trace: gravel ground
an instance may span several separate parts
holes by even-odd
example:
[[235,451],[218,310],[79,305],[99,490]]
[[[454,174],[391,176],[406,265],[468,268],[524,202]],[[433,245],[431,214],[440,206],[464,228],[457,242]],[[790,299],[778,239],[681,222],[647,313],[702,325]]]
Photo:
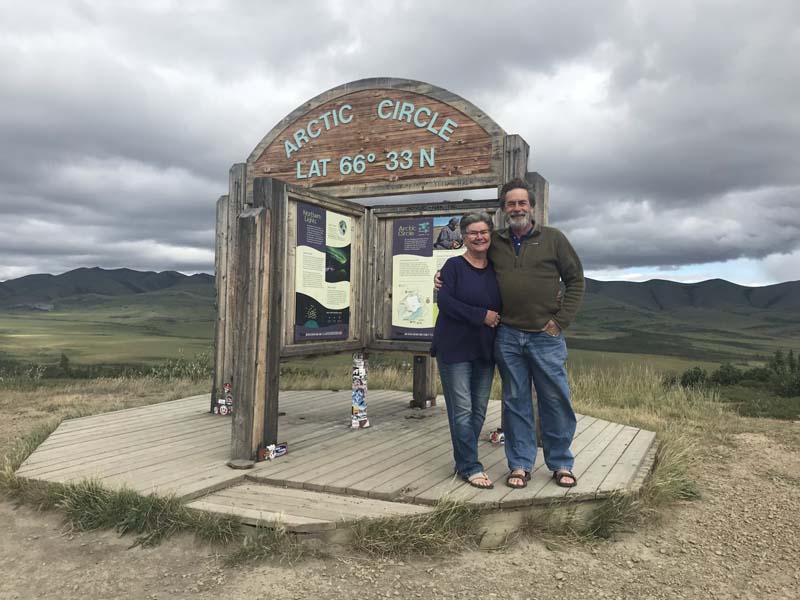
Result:
[[267,564],[225,569],[211,548],[196,544],[191,537],[176,537],[153,549],[129,548],[133,538],[106,532],[73,534],[66,532],[57,513],[39,513],[0,502],[0,562],[4,567],[0,585],[0,597],[24,600],[57,597],[63,600],[113,598],[152,599],[209,598],[242,599],[277,598],[281,600],[312,598],[432,598],[439,600],[469,596],[504,599],[659,599],[692,598],[800,599],[800,423],[753,421],[752,432],[735,435],[728,444],[704,447],[704,460],[694,473],[703,499],[676,505],[659,521],[596,544],[572,543],[547,544],[535,539],[523,540],[500,552],[471,551],[445,559],[370,560],[348,555],[304,561],[293,566]]

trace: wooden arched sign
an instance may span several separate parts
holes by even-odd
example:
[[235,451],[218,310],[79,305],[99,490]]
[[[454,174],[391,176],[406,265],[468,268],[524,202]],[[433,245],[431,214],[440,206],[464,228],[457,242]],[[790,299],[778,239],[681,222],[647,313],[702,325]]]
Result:
[[364,79],[329,90],[299,107],[273,128],[254,149],[247,161],[247,177],[250,182],[256,177],[273,177],[294,185],[319,188],[340,198],[398,194],[495,186],[503,177],[503,151],[506,134],[497,124],[471,103],[441,88],[420,82],[401,79]]

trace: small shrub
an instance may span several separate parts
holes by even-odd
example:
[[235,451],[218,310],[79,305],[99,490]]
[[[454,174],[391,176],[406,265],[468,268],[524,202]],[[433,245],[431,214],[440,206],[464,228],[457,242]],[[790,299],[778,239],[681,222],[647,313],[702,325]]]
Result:
[[[787,398],[798,396],[800,396],[800,373],[787,373],[774,377],[772,381],[772,388],[777,395]],[[798,409],[800,412],[800,405]]]
[[707,378],[707,374],[705,370],[699,367],[692,367],[684,372],[681,377],[681,386],[685,388],[692,387],[700,387],[706,384]]
[[713,372],[710,378],[711,383],[724,386],[733,385],[737,384],[742,378],[742,372],[734,366],[729,363],[724,363]]
[[768,368],[763,366],[748,368],[742,374],[742,381],[767,382],[769,381],[772,375],[772,371]]
[[59,364],[59,368],[64,377],[69,377],[71,374],[71,370],[70,361],[68,357],[62,352],[60,356]]

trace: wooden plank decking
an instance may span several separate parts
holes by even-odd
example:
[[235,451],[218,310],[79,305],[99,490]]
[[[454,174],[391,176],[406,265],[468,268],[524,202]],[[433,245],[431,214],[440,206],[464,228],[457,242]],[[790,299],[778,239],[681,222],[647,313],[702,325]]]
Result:
[[269,523],[277,520],[290,531],[299,532],[326,531],[360,518],[369,518],[391,516],[407,516],[429,512],[433,508],[401,503],[391,502],[308,491],[299,489],[268,486],[252,483],[246,483],[218,491],[189,503],[188,507],[220,514],[237,515],[242,522],[250,524]]
[[[368,395],[371,429],[349,430],[350,391],[287,391],[280,394],[279,439],[289,443],[289,454],[243,472],[226,466],[230,450],[231,419],[209,414],[207,395],[66,421],[23,463],[17,474],[26,478],[63,483],[92,477],[111,487],[127,486],[142,493],[176,494],[188,501],[205,496],[189,506],[215,512],[238,514],[244,522],[280,517],[298,531],[306,527],[328,528],[357,515],[414,514],[447,495],[485,509],[512,508],[560,500],[593,500],[637,486],[651,465],[655,437],[653,433],[580,414],[573,448],[578,486],[568,490],[555,485],[540,456],[527,489],[513,491],[502,484],[507,470],[503,448],[481,441],[478,453],[488,473],[498,484],[493,490],[476,490],[453,476],[452,452],[443,399],[438,406],[424,410],[408,409],[409,393],[371,389]],[[500,418],[500,402],[490,402],[485,432],[498,426]]]

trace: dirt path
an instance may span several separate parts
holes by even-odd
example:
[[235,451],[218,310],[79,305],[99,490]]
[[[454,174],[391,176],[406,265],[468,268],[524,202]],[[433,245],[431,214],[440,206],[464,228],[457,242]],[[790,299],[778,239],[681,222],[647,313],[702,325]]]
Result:
[[213,551],[186,537],[175,538],[154,549],[127,549],[133,538],[120,538],[113,533],[65,534],[59,516],[0,503],[0,564],[4,565],[0,586],[0,599],[82,599],[119,598],[148,599],[211,598],[239,599],[276,598],[280,600],[307,598],[496,598],[504,600],[606,598],[668,599],[679,598],[744,598],[797,599],[800,595],[800,424],[752,420],[752,432],[734,435],[731,444],[704,448],[705,460],[696,475],[703,499],[679,505],[661,522],[595,545],[575,544],[549,549],[539,540],[524,541],[502,552],[469,552],[443,560],[373,561],[351,556],[305,561],[292,567],[268,564],[225,570]]

